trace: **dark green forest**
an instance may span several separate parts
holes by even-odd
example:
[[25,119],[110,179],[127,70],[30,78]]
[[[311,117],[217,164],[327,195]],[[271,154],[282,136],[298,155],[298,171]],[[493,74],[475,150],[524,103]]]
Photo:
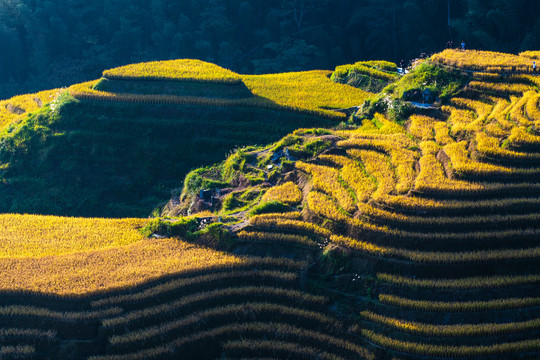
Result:
[[13,95],[62,86],[99,77],[103,69],[134,62],[180,58],[196,58],[213,62],[241,73],[269,73],[320,68],[331,69],[337,65],[368,59],[383,59],[398,62],[439,51],[452,39],[456,45],[463,39],[469,48],[514,52],[540,48],[540,5],[537,0],[279,0],[256,1],[236,0],[193,0],[177,1],[155,0],[1,0],[0,5],[0,98],[7,98]]

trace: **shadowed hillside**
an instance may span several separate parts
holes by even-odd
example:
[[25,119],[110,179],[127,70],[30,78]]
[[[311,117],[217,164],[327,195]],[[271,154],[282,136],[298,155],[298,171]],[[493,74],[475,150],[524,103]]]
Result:
[[[326,76],[327,72],[296,73],[282,81],[283,75],[271,77],[246,77],[245,83],[239,75],[214,65],[198,61],[181,60],[174,62],[154,63],[153,74],[146,77],[114,74],[126,70],[143,75],[143,69],[127,67],[105,71],[105,77],[92,87],[86,84],[74,86],[69,91],[73,96],[63,93],[58,99],[26,118],[6,119],[0,158],[2,173],[0,212],[10,212],[89,216],[148,216],[156,206],[170,197],[170,191],[181,186],[181,180],[191,168],[218,161],[235,147],[272,142],[301,126],[332,126],[343,119],[345,115],[321,109],[325,104],[329,107],[345,107],[361,103],[367,96],[366,92],[333,83]],[[306,92],[318,86],[319,98],[306,98]],[[183,71],[170,75],[170,69]]]

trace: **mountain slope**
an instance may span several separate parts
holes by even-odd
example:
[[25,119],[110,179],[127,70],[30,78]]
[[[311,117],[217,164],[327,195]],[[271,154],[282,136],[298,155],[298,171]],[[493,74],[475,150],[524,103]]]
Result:
[[[110,74],[123,69],[105,71],[111,78],[92,83],[99,91],[86,84],[71,86],[68,93],[61,95],[54,109],[48,105],[5,131],[1,155],[3,183],[0,187],[3,195],[0,200],[0,211],[83,216],[147,216],[159,203],[170,197],[170,190],[179,187],[184,176],[192,168],[217,161],[235,147],[274,141],[298,127],[311,126],[331,126],[344,119],[344,115],[320,108],[345,107],[360,104],[369,94],[356,89],[333,83],[327,78],[328,72],[310,72],[276,76],[246,77],[246,86],[241,76],[211,64],[198,61],[181,60],[173,64],[172,68],[186,68],[180,77],[122,78]],[[212,73],[221,71],[236,79],[234,83],[225,83],[203,77],[195,80],[189,76]],[[162,61],[155,71],[166,73],[170,67]],[[317,100],[307,94],[314,94],[319,91]],[[339,94],[345,94],[347,99],[339,100]],[[268,98],[269,94],[277,94],[278,98]]]
[[[184,179],[183,187],[162,210],[161,218],[112,220],[22,215],[1,215],[0,264],[4,278],[0,283],[1,357],[88,359],[340,359],[537,359],[540,354],[540,299],[539,292],[540,222],[540,97],[537,78],[527,67],[500,67],[497,59],[517,60],[510,54],[447,51],[419,63],[406,76],[397,76],[380,61],[339,67],[331,78],[363,87],[369,82],[357,75],[386,79],[387,87],[354,110],[351,121],[332,128],[302,127],[268,145],[240,147],[229,153],[221,163],[192,170]],[[258,112],[265,103],[265,114],[302,116],[308,122],[345,119],[324,107],[354,107],[357,100],[319,102],[333,88],[364,95],[348,85],[327,86],[329,72],[270,75],[252,79],[208,66],[220,76],[163,81],[155,74],[117,74],[131,79],[105,79],[69,89],[74,97],[60,97],[58,111],[47,107],[13,129],[11,163],[5,181],[23,181],[9,175],[23,166],[40,171],[33,150],[52,146],[38,158],[72,159],[73,173],[90,178],[97,186],[107,186],[117,173],[111,172],[100,181],[99,165],[111,159],[109,170],[129,168],[120,161],[130,152],[142,172],[129,172],[130,177],[146,173],[154,160],[135,139],[137,122],[150,129],[158,123],[174,124],[181,110],[206,122],[205,110],[221,114],[230,109],[232,126],[241,122],[232,113]],[[77,133],[67,125],[101,135],[90,137],[86,150],[78,152]],[[203,157],[208,145],[190,144],[193,156]],[[208,127],[203,133],[217,142],[226,130],[214,133]],[[175,175],[157,167],[155,178]],[[305,86],[287,86],[306,78]],[[245,127],[233,139],[245,139]],[[70,133],[71,142],[61,140],[65,133]],[[130,146],[117,140],[126,135]],[[84,159],[94,167],[85,171]],[[161,154],[170,162],[173,154]]]
[[[448,96],[445,104],[430,109],[418,108],[400,125],[389,119],[391,105],[386,108],[387,114],[357,113],[364,118],[361,127],[349,130],[298,130],[268,148],[240,151],[212,169],[191,172],[179,201],[172,201],[164,214],[210,210],[230,222],[240,249],[265,245],[270,248],[295,247],[310,250],[316,260],[309,274],[310,287],[332,295],[334,314],[375,347],[380,358],[535,358],[539,355],[539,279],[540,238],[538,198],[540,189],[540,164],[537,143],[540,140],[538,82],[530,68],[500,68],[488,61],[495,61],[492,53],[447,51],[424,63],[382,93],[373,108],[384,111],[384,104],[396,104],[416,91],[420,93],[428,87],[432,93],[440,90],[434,84],[441,68],[435,62],[451,67],[447,75],[465,79],[465,87]],[[225,181],[225,175],[246,180],[230,183],[216,193],[210,203],[197,189],[212,189],[210,181]],[[229,164],[239,164],[230,175]],[[255,177],[265,179],[260,184],[251,180]],[[497,54],[497,57],[510,59],[511,55]],[[408,89],[418,83],[424,88]],[[252,202],[249,194],[259,194]],[[202,180],[189,182],[193,178],[202,177]]]

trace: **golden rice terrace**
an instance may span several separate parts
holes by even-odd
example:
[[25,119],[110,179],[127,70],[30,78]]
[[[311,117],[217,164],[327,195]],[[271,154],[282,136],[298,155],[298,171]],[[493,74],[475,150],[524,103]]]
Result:
[[[434,71],[450,71],[464,83],[430,105],[413,107],[403,94],[413,94],[410,84],[423,68],[412,69],[409,75],[398,76],[386,62],[367,62],[339,67],[335,73],[322,71],[258,76],[238,75],[210,64],[187,61],[139,64],[106,71],[102,80],[70,87],[70,93],[82,103],[167,104],[221,108],[261,107],[275,111],[285,110],[333,120],[348,120],[339,109],[356,107],[351,122],[328,128],[300,128],[271,145],[242,147],[231,153],[222,163],[193,170],[186,176],[181,194],[175,195],[162,211],[163,218],[111,220],[5,214],[0,216],[0,267],[3,275],[0,281],[0,358],[117,360],[124,359],[417,359],[540,359],[540,80],[529,67],[537,52],[515,55],[468,51],[445,51],[424,62]],[[331,80],[345,83],[357,74],[390,83],[378,96]],[[393,120],[396,106],[404,104],[411,109],[401,121]],[[361,104],[370,97],[374,112]]]

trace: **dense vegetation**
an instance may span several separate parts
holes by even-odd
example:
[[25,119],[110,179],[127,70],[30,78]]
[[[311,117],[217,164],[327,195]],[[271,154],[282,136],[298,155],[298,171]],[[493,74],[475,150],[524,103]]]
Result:
[[337,65],[363,60],[386,59],[399,63],[401,59],[408,61],[423,52],[429,54],[441,50],[450,39],[454,40],[456,47],[463,38],[470,48],[499,50],[516,53],[523,50],[539,48],[540,8],[535,0],[434,0],[427,3],[423,0],[374,0],[364,1],[342,0],[274,0],[259,2],[240,0],[208,0],[173,2],[164,0],[70,1],[68,5],[60,1],[11,0],[0,2],[0,99],[20,94],[64,86],[98,77],[103,69],[134,62],[180,58],[196,58],[213,62],[241,73],[261,73],[333,68]]

